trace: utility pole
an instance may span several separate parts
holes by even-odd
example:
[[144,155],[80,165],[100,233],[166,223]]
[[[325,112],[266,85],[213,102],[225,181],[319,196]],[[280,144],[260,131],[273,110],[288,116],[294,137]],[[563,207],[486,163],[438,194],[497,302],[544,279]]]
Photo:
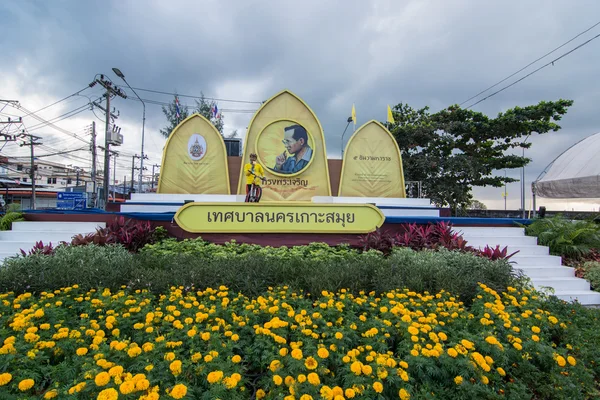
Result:
[[111,141],[110,122],[111,115],[110,110],[110,100],[111,96],[118,96],[125,99],[127,97],[124,91],[123,91],[115,85],[103,75],[100,75],[100,79],[96,78],[89,86],[92,87],[96,84],[99,84],[106,89],[105,98],[106,96],[105,125],[105,139],[104,170],[103,182],[104,188],[103,197],[105,210],[108,202],[110,162],[110,145]]
[[132,176],[131,182],[131,186],[130,190],[133,194],[134,187],[135,175],[135,169],[136,171],[135,164],[135,159],[137,158],[141,159],[141,156],[140,156],[136,154],[132,157],[131,177]]
[[161,168],[159,164],[153,164],[152,167],[152,181],[151,185],[152,189],[154,189],[155,179],[155,167]]
[[97,153],[96,140],[96,136],[95,121],[93,121],[91,131],[91,142],[92,164],[91,177],[93,184],[92,203],[92,207],[96,207],[96,197],[97,193],[96,180],[97,171],[96,164]]
[[125,174],[123,184],[123,195],[125,199],[126,193],[127,177]]
[[43,139],[40,137],[28,134],[23,135],[24,137],[29,137],[29,143],[25,142],[19,145],[22,147],[25,146],[30,146],[31,158],[30,171],[30,175],[32,183],[31,202],[31,209],[36,210],[36,201],[35,182],[36,172],[35,165],[34,146],[43,144],[37,141]]
[[111,153],[113,157],[113,201],[117,200],[116,199],[116,164],[117,158],[119,155],[119,153],[114,151],[111,151]]

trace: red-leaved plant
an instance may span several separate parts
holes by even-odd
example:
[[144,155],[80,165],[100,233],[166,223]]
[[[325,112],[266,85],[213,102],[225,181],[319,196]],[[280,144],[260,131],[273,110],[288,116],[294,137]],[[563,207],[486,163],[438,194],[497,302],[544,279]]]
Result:
[[101,228],[97,229],[96,233],[85,235],[77,235],[72,238],[71,245],[76,246],[93,244],[101,246],[109,244],[121,244],[131,252],[136,252],[147,244],[154,242],[154,230],[149,221],[138,221],[131,219],[126,219],[123,217],[118,217],[107,224],[106,228]]
[[451,224],[445,222],[441,222],[436,224],[420,225],[414,224],[404,224],[405,229],[403,233],[399,233],[394,236],[387,232],[383,232],[379,229],[374,232],[364,235],[359,238],[359,246],[364,251],[374,249],[382,252],[387,255],[391,253],[393,247],[409,247],[414,250],[418,251],[428,249],[435,250],[441,248],[471,253],[494,260],[507,259],[515,255],[518,251],[509,255],[507,246],[502,250],[498,245],[495,249],[487,246],[482,250],[474,248],[468,244],[461,234],[452,230]]
[[45,244],[41,241],[39,241],[35,243],[35,245],[27,252],[21,248],[20,251],[23,257],[34,255],[38,254],[47,256],[52,255],[54,254],[55,248],[52,244],[51,242],[47,244]]

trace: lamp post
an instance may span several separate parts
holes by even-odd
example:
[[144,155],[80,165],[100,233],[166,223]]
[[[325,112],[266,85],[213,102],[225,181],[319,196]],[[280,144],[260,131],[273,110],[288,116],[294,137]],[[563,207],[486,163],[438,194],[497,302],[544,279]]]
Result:
[[347,125],[342,135],[341,144],[342,145],[341,150],[342,159],[343,159],[344,147],[344,136],[347,129],[350,124],[353,120],[352,117],[348,117],[347,121]]
[[[526,218],[525,203],[525,166],[522,167],[521,176],[521,200],[522,218],[524,219]],[[524,159],[524,154],[525,148],[524,144],[526,143],[530,136],[531,135],[528,135],[522,145],[522,156]]]
[[126,83],[127,85],[141,102],[143,106],[143,117],[142,134],[141,151],[140,166],[140,170],[138,188],[138,192],[140,193],[142,192],[143,166],[145,156],[144,153],[145,126],[145,103],[135,91],[129,84],[126,80],[124,74],[117,68],[112,68],[114,73]]

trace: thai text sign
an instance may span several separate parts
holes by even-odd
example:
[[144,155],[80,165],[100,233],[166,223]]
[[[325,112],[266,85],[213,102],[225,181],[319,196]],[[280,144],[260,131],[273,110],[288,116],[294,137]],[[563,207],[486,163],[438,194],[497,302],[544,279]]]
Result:
[[385,217],[378,208],[369,204],[338,204],[288,203],[279,202],[273,203],[189,203],[180,208],[175,216],[175,220],[180,227],[188,232],[199,233],[366,233],[374,231],[383,224]]

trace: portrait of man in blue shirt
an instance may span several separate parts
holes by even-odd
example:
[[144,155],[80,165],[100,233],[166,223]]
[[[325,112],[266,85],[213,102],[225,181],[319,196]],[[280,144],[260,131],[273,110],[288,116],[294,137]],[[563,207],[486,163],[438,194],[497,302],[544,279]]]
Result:
[[281,142],[285,145],[286,151],[276,157],[276,161],[273,170],[276,172],[284,174],[293,174],[299,172],[307,166],[312,157],[313,151],[308,143],[308,135],[306,129],[300,125],[296,124],[284,128],[284,138]]

